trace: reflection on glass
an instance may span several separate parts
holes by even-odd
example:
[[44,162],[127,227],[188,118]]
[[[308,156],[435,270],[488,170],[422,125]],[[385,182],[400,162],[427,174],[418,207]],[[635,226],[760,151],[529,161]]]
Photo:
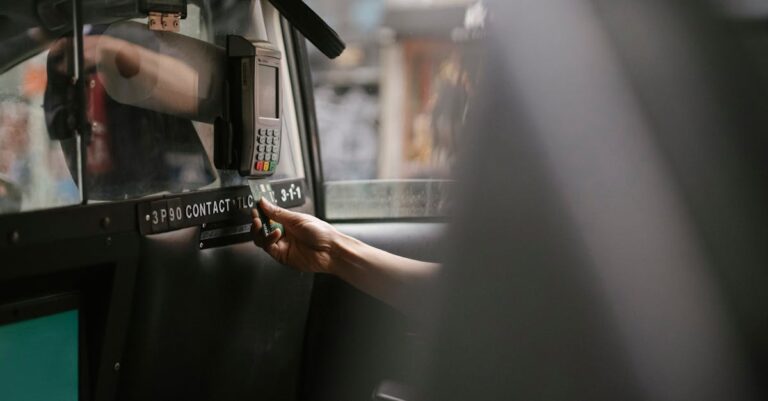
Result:
[[[219,51],[214,47],[212,51],[202,42],[173,33],[149,31],[139,23],[129,22],[103,26],[90,26],[86,33],[83,46],[87,104],[86,112],[91,128],[91,136],[87,149],[86,182],[90,199],[99,200],[127,199],[163,192],[178,192],[197,189],[213,182],[217,178],[191,120],[211,120],[207,101],[211,96],[212,79],[218,72],[207,63],[197,63],[195,69],[189,61]],[[59,95],[68,84],[67,76],[60,73],[57,55],[52,51],[48,58],[49,78],[45,106],[49,128],[52,132],[68,129],[62,121],[67,98]],[[70,168],[76,165],[74,141],[64,141],[63,146]],[[177,58],[175,53],[202,45],[208,53],[194,48],[186,58]],[[220,56],[210,60],[223,60]],[[164,46],[172,46],[171,52]]]
[[[190,2],[180,33],[148,31],[144,22],[110,14],[110,8],[94,3],[86,6],[83,44],[85,93],[85,105],[74,104],[71,80],[72,38],[43,33],[40,28],[0,26],[0,213],[33,209],[80,202],[79,189],[72,177],[78,177],[78,147],[70,126],[73,106],[82,106],[90,128],[84,174],[89,200],[103,201],[134,198],[162,193],[175,193],[247,183],[236,172],[216,171],[212,163],[213,121],[223,113],[226,70],[223,45],[227,34],[253,35],[255,25],[263,23],[254,7],[269,2],[228,2],[208,1]],[[283,104],[284,120],[281,162],[272,179],[293,178],[299,174],[294,154],[299,142],[294,109]],[[267,32],[274,45],[282,42],[278,16],[271,12]],[[8,9],[15,13],[19,7],[0,5],[0,16]],[[277,98],[271,103],[277,111],[284,100]],[[290,82],[283,82],[283,90],[290,91]],[[276,76],[273,85],[283,80]]]
[[[60,143],[50,138],[46,125],[46,116],[43,106],[48,78],[46,64],[48,49],[51,42],[37,27],[0,37],[0,52],[4,57],[0,66],[0,142],[0,213],[10,213],[80,203],[79,191],[75,182],[77,174],[74,170],[72,175],[67,167]],[[61,49],[59,61],[62,65],[62,74],[67,74],[68,57],[72,53]]]

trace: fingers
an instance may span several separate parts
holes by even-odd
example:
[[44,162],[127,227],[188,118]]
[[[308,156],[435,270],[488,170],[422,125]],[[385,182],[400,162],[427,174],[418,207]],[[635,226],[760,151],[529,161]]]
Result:
[[276,242],[281,238],[282,234],[281,230],[278,229],[273,231],[267,236],[265,237],[262,230],[263,225],[258,217],[253,219],[253,224],[251,229],[251,233],[254,243],[258,246],[265,249]]
[[70,40],[67,38],[62,38],[54,41],[49,47],[49,55],[57,55],[64,52],[70,44]]
[[306,217],[305,215],[287,210],[275,205],[274,205],[262,197],[259,201],[261,208],[268,218],[284,225],[295,225],[303,221]]
[[266,244],[266,239],[263,235],[261,229],[261,224],[258,219],[254,219],[251,229],[251,237],[255,245],[263,248]]
[[118,71],[123,78],[131,78],[140,73],[140,65],[139,54],[134,46],[127,46],[119,50],[115,58],[115,61]]
[[[277,261],[284,264],[287,262],[286,258],[288,247],[288,241],[282,240],[278,237],[276,241],[265,247],[264,246],[264,250],[273,258]],[[279,230],[275,231],[279,233]]]
[[281,230],[277,229],[273,231],[266,237],[266,246],[269,246],[275,243],[282,237],[282,233]]

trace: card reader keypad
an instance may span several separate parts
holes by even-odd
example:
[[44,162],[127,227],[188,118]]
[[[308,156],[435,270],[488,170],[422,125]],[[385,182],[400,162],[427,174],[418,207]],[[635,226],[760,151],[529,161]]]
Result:
[[257,133],[256,144],[256,159],[254,169],[258,172],[272,172],[275,170],[279,160],[280,144],[280,129],[259,129]]

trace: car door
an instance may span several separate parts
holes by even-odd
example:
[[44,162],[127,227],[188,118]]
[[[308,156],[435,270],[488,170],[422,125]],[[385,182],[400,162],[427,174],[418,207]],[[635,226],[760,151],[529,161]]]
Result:
[[[423,261],[440,262],[441,245],[451,204],[452,177],[459,136],[467,135],[465,120],[482,55],[476,41],[483,21],[466,23],[467,15],[479,14],[473,2],[436,3],[428,6],[361,1],[308,1],[315,11],[335,25],[347,42],[347,49],[338,60],[328,61],[309,45],[302,66],[305,109],[309,119],[317,122],[310,125],[317,213],[342,232],[388,252]],[[315,279],[304,354],[302,400],[370,400],[380,386],[389,397],[407,392],[423,362],[424,341],[423,322],[430,317],[428,310],[399,311],[332,276],[318,275]],[[305,47],[302,39],[296,47]]]

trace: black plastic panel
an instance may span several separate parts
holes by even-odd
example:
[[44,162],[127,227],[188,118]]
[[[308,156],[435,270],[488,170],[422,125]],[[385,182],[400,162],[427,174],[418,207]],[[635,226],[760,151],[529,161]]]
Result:
[[136,301],[120,389],[122,400],[234,400],[251,399],[292,400],[297,386],[304,331],[313,279],[311,275],[298,273],[275,263],[262,251],[250,243],[205,250],[198,250],[199,228],[194,227],[167,233],[144,237],[141,244],[142,254],[137,282]]
[[[119,373],[114,367],[119,365],[123,355],[123,347],[131,309],[138,249],[137,235],[129,232],[116,232],[117,225],[100,228],[99,224],[89,225],[90,221],[99,222],[96,216],[113,215],[115,211],[101,206],[88,213],[82,208],[69,208],[4,217],[0,221],[0,227],[16,227],[16,232],[31,232],[32,227],[41,232],[35,240],[17,243],[2,251],[0,270],[0,303],[65,292],[76,292],[80,294],[80,306],[86,323],[84,329],[86,345],[82,357],[88,363],[83,372],[85,388],[81,388],[82,400],[114,400],[116,393],[116,385]],[[70,213],[85,219],[79,226],[71,227],[70,236],[58,240],[47,239],[43,242],[36,242],[55,232],[73,217]],[[106,231],[107,233],[69,238],[89,231]],[[46,225],[57,228],[45,230]]]
[[[310,401],[351,401],[370,400],[375,388],[384,380],[394,380],[405,383],[411,382],[422,361],[423,337],[419,327],[403,314],[380,301],[365,294],[346,283],[332,276],[318,275],[315,282],[305,348],[302,389],[299,399]],[[374,246],[399,255],[436,262],[445,224],[435,223],[398,223],[372,222],[336,225],[337,229]]]
[[[314,276],[299,273],[278,264],[250,242],[200,250],[200,225],[149,236],[140,236],[137,214],[140,204],[148,200],[70,207],[0,217],[1,251],[0,276],[0,301],[26,298],[51,292],[43,284],[51,283],[56,291],[72,277],[84,277],[90,299],[83,303],[90,310],[88,343],[92,400],[148,400],[171,399],[204,400],[250,399],[293,400],[297,392],[305,326]],[[314,206],[309,198],[298,211],[311,212]],[[221,197],[228,195],[227,189],[207,193]],[[82,285],[76,283],[62,290],[81,289]],[[193,199],[195,193],[178,196]]]

